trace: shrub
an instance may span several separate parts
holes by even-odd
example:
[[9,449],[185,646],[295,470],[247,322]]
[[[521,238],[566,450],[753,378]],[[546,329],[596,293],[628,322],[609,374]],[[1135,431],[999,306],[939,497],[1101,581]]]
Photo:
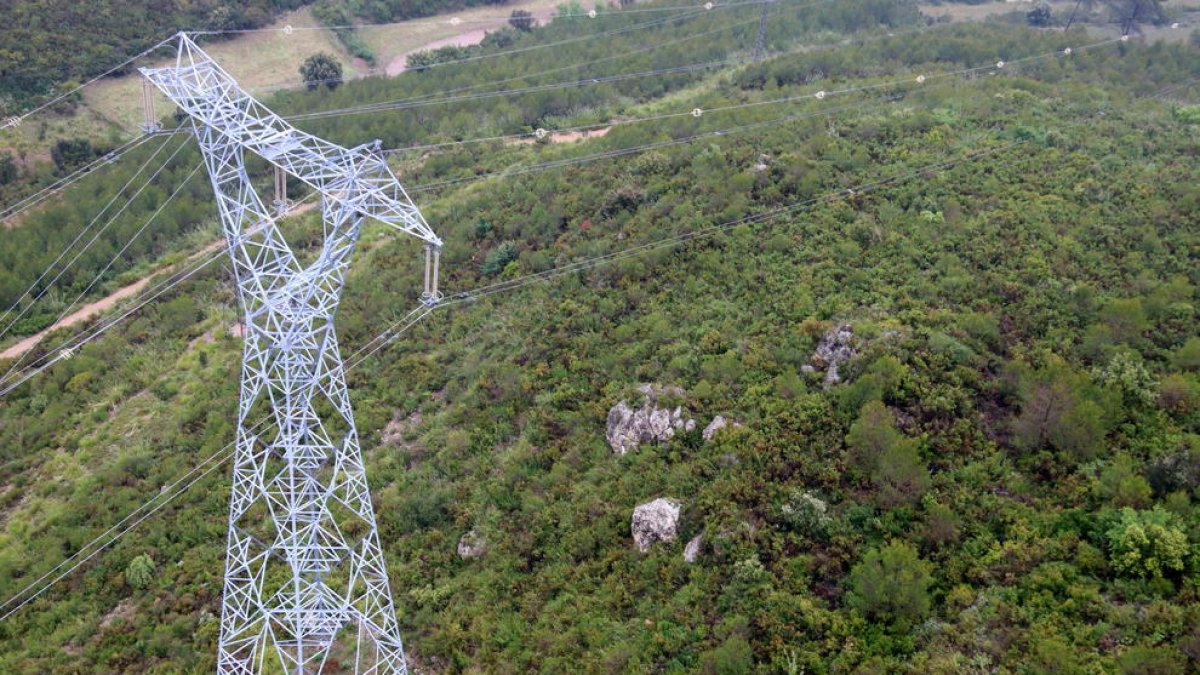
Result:
[[316,90],[322,83],[331,90],[337,87],[342,81],[343,72],[341,64],[331,55],[323,51],[307,58],[300,67],[299,71],[309,90]]
[[512,242],[506,241],[493,248],[486,256],[481,270],[484,275],[493,276],[500,273],[507,265],[518,257],[518,250],[516,244]]
[[1110,563],[1117,572],[1129,576],[1141,578],[1160,578],[1167,572],[1182,571],[1188,550],[1187,538],[1176,516],[1158,507],[1151,510],[1138,511],[1128,507],[1121,509],[1116,522],[1107,530],[1105,536],[1110,555]]
[[518,30],[527,32],[533,29],[534,23],[534,18],[532,12],[518,9],[512,12],[508,21],[511,26]]
[[97,154],[90,140],[83,138],[58,140],[51,150],[51,157],[57,168],[61,171],[69,169],[82,164],[92,159]]
[[140,590],[145,588],[152,582],[155,569],[154,561],[146,554],[142,554],[133,558],[128,565],[125,572],[125,578],[127,582],[132,588]]
[[827,513],[827,503],[803,489],[795,488],[791,492],[788,499],[780,507],[781,516],[785,523],[794,531],[801,534],[812,536],[820,536],[826,533],[831,521]]
[[930,609],[929,587],[932,581],[929,563],[921,560],[915,548],[905,542],[894,541],[883,547],[871,549],[861,561],[852,568],[849,578],[850,591],[847,595],[847,604],[870,619],[887,621],[900,630],[904,630],[926,617]]
[[1050,6],[1045,3],[1040,3],[1026,14],[1026,18],[1029,25],[1036,27],[1045,27],[1051,25],[1052,21],[1052,14]]

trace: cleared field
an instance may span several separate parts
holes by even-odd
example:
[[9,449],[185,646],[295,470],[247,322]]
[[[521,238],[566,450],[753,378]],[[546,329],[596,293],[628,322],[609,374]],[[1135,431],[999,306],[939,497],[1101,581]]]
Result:
[[[1010,2],[1001,0],[996,2],[990,2],[978,4],[949,3],[941,4],[922,4],[918,7],[922,13],[936,18],[947,17],[953,22],[980,21],[992,16],[1014,12],[1026,12],[1033,8],[1036,3],[1032,0],[1019,0]],[[1056,16],[1065,11],[1069,13],[1074,5],[1072,0],[1062,0],[1048,3]]]
[[[249,90],[300,84],[298,68],[306,57],[323,51],[334,55],[342,62],[347,78],[359,76],[368,70],[365,64],[352,59],[329,30],[298,30],[290,34],[277,31],[244,34],[229,40],[206,44],[204,48]],[[99,119],[107,120],[132,132],[142,123],[140,79],[133,75],[101,81],[85,89],[84,106]],[[284,14],[272,27],[315,27],[319,25],[307,8]],[[169,109],[165,99],[159,98],[156,104],[159,114]],[[156,64],[166,65],[170,60],[165,54]]]
[[[360,35],[375,54],[381,67],[386,67],[388,74],[395,74],[404,68],[396,62],[410,52],[450,44],[466,44],[466,37],[461,40],[456,38],[481,31],[494,30],[507,25],[507,15],[518,9],[532,12],[539,22],[546,23],[561,0],[520,0],[503,6],[484,6],[454,13],[383,26],[367,27],[360,29]],[[458,25],[434,22],[458,17],[462,22]],[[585,8],[593,4],[584,2]]]

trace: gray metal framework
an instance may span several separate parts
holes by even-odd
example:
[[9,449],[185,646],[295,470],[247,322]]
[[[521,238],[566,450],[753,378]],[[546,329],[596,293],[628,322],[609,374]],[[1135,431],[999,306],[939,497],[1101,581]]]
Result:
[[[407,669],[334,326],[334,317],[364,217],[378,220],[426,242],[426,304],[438,302],[436,275],[429,277],[441,244],[388,167],[377,144],[348,149],[297,130],[249,96],[235,81],[186,35],[181,34],[174,67],[141,69],[142,75],[188,115],[211,178],[239,293],[245,336],[217,668],[219,673],[321,672],[327,668],[358,673],[405,673]],[[302,264],[282,236],[273,213],[251,183],[245,160],[248,151],[316,189],[321,195],[325,242],[314,260]]]

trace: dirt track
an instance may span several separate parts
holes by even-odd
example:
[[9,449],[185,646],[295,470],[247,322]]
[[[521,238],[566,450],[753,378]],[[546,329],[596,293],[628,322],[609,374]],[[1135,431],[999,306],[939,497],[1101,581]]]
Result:
[[[82,323],[101,313],[111,309],[124,299],[134,296],[145,288],[153,276],[162,273],[170,274],[188,263],[211,254],[225,246],[225,240],[221,239],[206,246],[179,263],[154,272],[135,282],[122,287],[108,296],[87,304],[58,321],[51,326],[12,345],[0,352],[0,359],[16,358],[30,351],[44,338],[53,331]],[[310,201],[298,205],[288,212],[289,216],[299,215],[316,207],[318,202]]]

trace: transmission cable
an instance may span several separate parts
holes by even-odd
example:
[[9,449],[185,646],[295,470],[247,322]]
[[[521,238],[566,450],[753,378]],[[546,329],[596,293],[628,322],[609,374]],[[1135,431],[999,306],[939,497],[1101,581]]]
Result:
[[[722,106],[708,109],[709,112],[717,112],[761,105],[769,103],[792,102],[807,99],[821,100],[832,94],[843,95],[860,91],[866,91],[896,84],[924,83],[928,80],[922,75],[913,78],[837,90],[828,94],[822,91],[814,93],[777,99]],[[989,70],[1000,73],[1005,66],[1029,63],[1036,60],[1060,56],[1068,56],[1073,53],[1070,47],[1063,50],[1025,57],[1006,63],[1002,61],[992,65],[969,68],[927,76],[931,79],[971,74]],[[667,113],[626,121],[622,124],[651,121],[690,115],[698,118],[697,111],[704,115],[704,110],[697,108],[691,112]],[[19,382],[5,383],[0,391],[0,398],[9,393],[33,375],[21,377]],[[42,372],[51,365],[58,357],[52,355],[63,348],[66,343],[47,354],[48,360],[33,373]],[[98,336],[116,323],[113,322],[94,332],[88,337],[80,341],[78,346]],[[1123,41],[1122,37],[1095,43],[1079,48],[1080,51],[1116,41]],[[190,273],[174,282],[161,292],[164,293],[176,284],[181,282],[191,275]],[[201,268],[216,259],[220,254],[214,254],[212,258],[202,263]],[[592,125],[587,127],[578,127],[574,130],[593,129],[604,125]],[[125,314],[120,319],[146,304],[147,300]],[[602,159],[608,153],[601,153],[595,158]],[[526,137],[530,134],[519,134],[510,137]],[[420,185],[413,191],[424,189]],[[486,140],[495,140],[495,136]],[[533,169],[519,172],[526,173]],[[199,271],[199,267],[191,272]],[[468,181],[460,179],[462,183]],[[158,297],[159,293],[152,297]]]
[[[503,15],[465,17],[454,17],[438,20],[413,19],[388,22],[309,26],[286,25],[281,27],[268,27],[241,29],[213,30],[192,30],[184,31],[189,35],[196,36],[253,33],[282,33],[288,35],[300,31],[340,31],[377,28],[440,25],[458,26],[462,24],[507,21],[512,17],[511,13]],[[562,20],[591,20],[611,18],[634,14],[650,14],[654,13],[698,11],[703,12],[754,5],[759,5],[773,0],[743,0],[739,2],[708,2],[700,4],[679,5],[658,7],[641,7],[623,8],[605,11],[590,10],[585,12],[550,15],[551,22]]]
[[73,171],[69,174],[59,178],[35,192],[22,198],[0,211],[0,222],[9,220],[43,201],[47,198],[75,183],[99,165],[115,163],[123,155],[147,142],[152,136],[143,134],[134,137]]
[[[460,293],[438,304],[436,308],[450,308],[495,294],[519,289],[543,281],[615,261],[717,234],[741,225],[767,222],[800,210],[893,185],[934,170],[947,169],[959,164],[1002,153],[1028,143],[1028,139],[1018,139],[1001,145],[937,162],[903,173],[856,186],[832,191],[817,197],[715,225],[671,236],[618,251],[574,262],[563,267],[477,287]],[[1,622],[38,597],[50,587],[119,539],[225,462],[229,457],[220,458],[235,444],[230,443],[171,485],[177,485],[215,458],[220,459],[163,502],[152,508],[99,547],[0,617]],[[410,318],[423,308],[419,307],[366,343],[349,357],[346,370],[356,367],[409,329],[434,309],[428,308],[414,320]],[[52,570],[0,605],[8,606],[35,585],[52,574]],[[86,549],[110,534],[134,515],[130,514],[82,549]],[[1078,122],[1082,124],[1104,112],[1100,111]],[[1134,102],[1157,94],[1135,97]],[[265,421],[253,426],[258,429]],[[60,569],[65,561],[53,569]]]
[[157,43],[81,84],[26,112],[9,118],[0,125],[0,130],[18,127],[26,118],[60,102],[86,87],[124,68],[138,59],[148,55],[170,42],[171,38],[167,38]]
[[[119,190],[115,192],[104,206],[79,233],[75,238],[25,291],[19,295],[13,305],[0,316],[0,321],[6,319],[20,304],[20,299],[31,293],[67,254],[99,221],[112,206],[169,143],[169,140],[163,142],[139,167]],[[99,235],[98,232],[67,264],[62,267],[51,281],[44,286],[20,313],[0,330],[0,336],[5,335],[30,309],[83,253],[89,248]],[[176,152],[183,147],[182,142]],[[157,171],[147,182],[157,175]],[[132,198],[120,209],[128,205]]]

